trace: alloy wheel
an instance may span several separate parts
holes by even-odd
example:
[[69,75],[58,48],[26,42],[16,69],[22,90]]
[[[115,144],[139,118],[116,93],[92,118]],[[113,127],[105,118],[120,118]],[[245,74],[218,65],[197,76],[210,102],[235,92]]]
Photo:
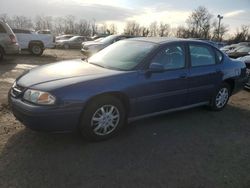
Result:
[[92,117],[91,122],[91,126],[93,130],[96,135],[103,135],[101,136],[107,135],[114,131],[119,123],[120,119],[120,115],[119,111],[116,106],[110,105],[104,105],[96,110],[96,111]]
[[229,90],[227,88],[223,87],[224,88],[221,88],[216,96],[215,103],[217,108],[223,108],[225,104],[226,104],[229,97]]

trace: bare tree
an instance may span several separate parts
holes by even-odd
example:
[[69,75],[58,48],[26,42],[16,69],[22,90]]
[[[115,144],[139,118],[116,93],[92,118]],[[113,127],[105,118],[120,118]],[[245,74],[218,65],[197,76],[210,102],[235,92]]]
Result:
[[147,37],[149,34],[149,29],[147,27],[143,26],[142,25],[139,29],[139,36]]
[[83,19],[82,19],[77,23],[76,23],[74,27],[75,29],[74,33],[77,33],[84,36],[90,36],[91,34],[91,23]]
[[213,28],[212,39],[215,40],[220,41],[222,40],[224,35],[228,32],[228,28],[229,26],[222,24],[220,24],[220,28],[218,28],[218,22],[216,21],[214,21],[213,25],[212,23]]
[[139,36],[140,34],[140,26],[137,22],[133,21],[128,21],[125,26],[124,33],[130,35]]
[[96,21],[94,18],[91,22],[91,36],[94,36],[97,32],[97,28]]
[[234,43],[243,42],[241,41],[246,41],[248,40],[249,32],[249,26],[247,25],[242,25],[240,29],[237,29],[237,31],[235,35],[232,40]]
[[40,16],[36,16],[35,21],[35,29],[37,30],[41,30],[52,29],[53,25],[53,18],[50,16],[42,16],[38,15]]
[[168,37],[170,33],[170,25],[169,24],[165,24],[161,22],[159,26],[158,32],[160,37]]
[[189,38],[191,34],[190,33],[188,29],[183,26],[178,26],[180,27],[177,27],[176,31],[175,36],[179,38]]
[[149,36],[157,36],[158,34],[158,25],[156,21],[154,22],[152,22],[149,26]]
[[211,23],[212,16],[209,12],[205,7],[200,6],[192,12],[188,19],[187,18],[186,22],[188,26],[189,34],[190,36],[188,37],[199,38],[207,39],[210,37]]
[[108,25],[108,29],[110,32],[110,34],[117,34],[117,26],[113,23],[112,23]]

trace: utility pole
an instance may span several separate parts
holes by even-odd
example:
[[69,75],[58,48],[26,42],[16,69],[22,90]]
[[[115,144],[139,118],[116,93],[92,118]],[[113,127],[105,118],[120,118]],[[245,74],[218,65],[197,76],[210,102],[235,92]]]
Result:
[[219,41],[221,41],[220,36],[220,27],[221,21],[223,18],[223,16],[219,15],[216,17],[219,19],[218,30],[218,37]]

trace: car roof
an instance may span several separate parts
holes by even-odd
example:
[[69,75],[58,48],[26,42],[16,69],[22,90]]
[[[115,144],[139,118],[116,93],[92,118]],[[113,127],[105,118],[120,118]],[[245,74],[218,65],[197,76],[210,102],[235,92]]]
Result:
[[204,44],[208,44],[212,45],[208,42],[194,39],[187,39],[179,38],[163,37],[140,37],[136,38],[132,38],[127,40],[141,41],[154,43],[159,44],[163,44],[173,42],[196,42]]

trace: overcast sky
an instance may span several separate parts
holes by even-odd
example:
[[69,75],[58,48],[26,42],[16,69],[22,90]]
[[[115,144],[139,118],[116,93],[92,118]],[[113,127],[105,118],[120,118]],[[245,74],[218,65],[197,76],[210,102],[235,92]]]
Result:
[[10,15],[22,15],[31,17],[35,17],[37,15],[42,15],[59,16],[72,15],[77,18],[90,19],[94,19],[99,23],[110,22],[114,22],[122,27],[127,20],[134,20],[142,24],[147,25],[154,21],[169,23],[173,27],[185,24],[185,21],[190,13],[199,6],[205,6],[215,17],[219,14],[224,15],[223,23],[230,26],[231,33],[235,32],[236,28],[243,24],[250,25],[250,0],[136,0],[136,2],[132,0],[0,0],[0,14],[6,13]]

